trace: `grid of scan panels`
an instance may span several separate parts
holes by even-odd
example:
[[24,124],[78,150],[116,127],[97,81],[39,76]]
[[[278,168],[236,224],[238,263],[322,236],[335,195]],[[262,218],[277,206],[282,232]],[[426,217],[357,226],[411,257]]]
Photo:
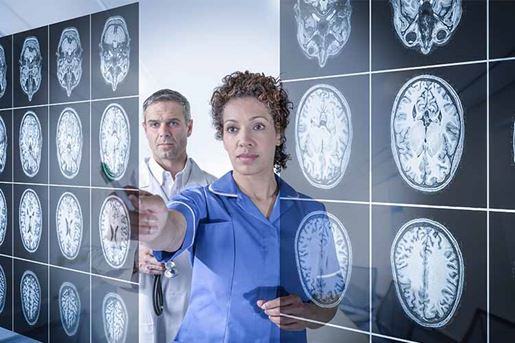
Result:
[[137,245],[131,236],[130,221],[138,218],[128,214],[132,208],[127,194],[137,191],[138,173],[139,6],[135,3],[0,38],[4,59],[0,58],[0,69],[7,66],[5,81],[1,84],[0,113],[3,123],[2,151],[0,181],[1,196],[0,289],[0,326],[43,342],[56,341],[76,342],[137,341],[138,283],[133,274]]
[[[336,220],[332,220],[333,232],[345,232],[347,237],[336,243],[344,261],[351,261],[352,267],[340,266],[349,281],[335,318],[321,329],[308,331],[308,340],[334,342],[505,342],[515,340],[515,203],[513,199],[515,187],[515,41],[512,24],[515,17],[515,3],[508,1],[467,0],[459,1],[352,0],[320,1],[287,0],[280,3],[280,74],[294,106],[286,134],[288,151],[292,159],[281,175],[297,190],[323,203]],[[431,161],[433,151],[443,151],[448,158],[446,162]],[[423,168],[413,168],[422,162],[408,158],[424,153]],[[445,130],[437,131],[439,122],[446,122]],[[443,149],[438,138],[446,135]]]

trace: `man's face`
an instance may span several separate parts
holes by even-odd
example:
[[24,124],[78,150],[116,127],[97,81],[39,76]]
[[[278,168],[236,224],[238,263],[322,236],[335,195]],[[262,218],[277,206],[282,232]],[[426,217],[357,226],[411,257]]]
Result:
[[178,161],[182,162],[186,157],[187,137],[191,136],[192,128],[192,121],[186,122],[183,111],[182,105],[173,101],[163,101],[150,104],[144,113],[145,120],[143,125],[148,141],[150,149],[152,150],[153,156],[157,162],[172,161]]

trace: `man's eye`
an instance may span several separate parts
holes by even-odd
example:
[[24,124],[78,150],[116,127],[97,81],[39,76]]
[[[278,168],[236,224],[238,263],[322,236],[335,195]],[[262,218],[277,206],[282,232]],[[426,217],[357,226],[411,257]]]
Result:
[[152,128],[157,128],[159,127],[159,123],[153,122],[148,125]]

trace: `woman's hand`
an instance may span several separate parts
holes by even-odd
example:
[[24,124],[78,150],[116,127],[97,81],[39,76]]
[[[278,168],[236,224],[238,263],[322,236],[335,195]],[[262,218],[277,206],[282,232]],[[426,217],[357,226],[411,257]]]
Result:
[[[289,331],[299,331],[308,328],[314,329],[320,327],[325,323],[331,320],[334,316],[336,312],[336,308],[322,308],[312,303],[305,303],[298,295],[290,295],[267,301],[258,299],[257,304],[264,312],[268,316],[270,320],[280,328]],[[311,320],[311,321],[302,320],[301,318]],[[297,318],[293,318],[288,316],[299,317]]]

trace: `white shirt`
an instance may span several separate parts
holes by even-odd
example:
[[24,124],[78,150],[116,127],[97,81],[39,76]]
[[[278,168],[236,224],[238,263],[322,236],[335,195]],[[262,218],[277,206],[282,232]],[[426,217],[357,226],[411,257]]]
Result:
[[[181,324],[186,311],[189,300],[191,281],[191,266],[188,253],[174,260],[179,275],[171,279],[161,277],[164,300],[164,310],[160,317],[156,315],[153,308],[153,289],[154,275],[139,273],[140,290],[139,295],[139,342],[171,342],[175,337]],[[140,189],[160,196],[166,201],[176,194],[185,189],[196,186],[202,186],[212,183],[216,178],[200,169],[196,163],[190,158],[187,159],[184,169],[177,173],[174,181],[170,172],[165,170],[152,158],[145,158],[140,165]]]

